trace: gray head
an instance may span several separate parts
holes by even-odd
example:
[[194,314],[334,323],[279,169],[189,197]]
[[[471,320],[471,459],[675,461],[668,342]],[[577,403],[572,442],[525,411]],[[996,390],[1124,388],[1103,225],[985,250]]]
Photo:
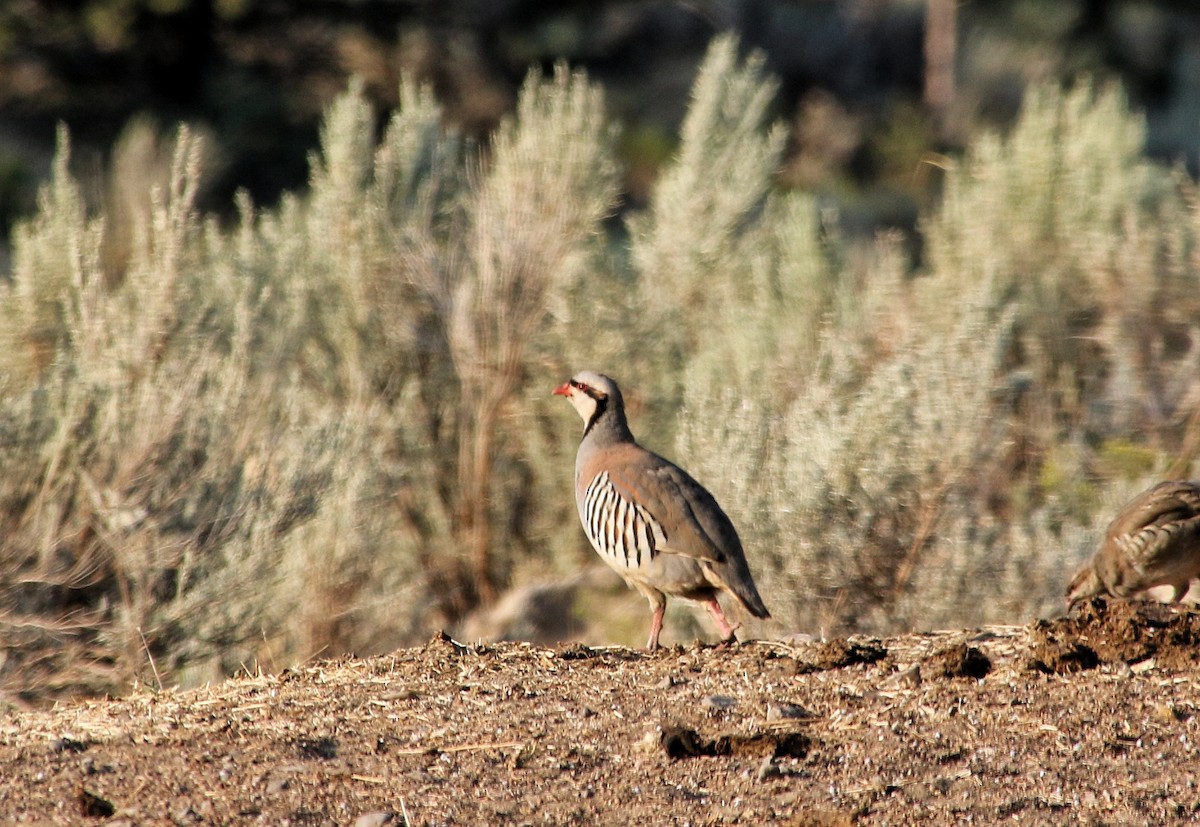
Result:
[[608,429],[628,433],[622,395],[615,381],[606,375],[586,370],[577,373],[567,382],[556,388],[552,393],[567,397],[585,423],[585,436],[595,428]]

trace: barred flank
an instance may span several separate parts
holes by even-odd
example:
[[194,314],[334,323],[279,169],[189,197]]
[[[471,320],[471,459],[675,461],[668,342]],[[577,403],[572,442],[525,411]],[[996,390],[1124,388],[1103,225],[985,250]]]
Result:
[[606,470],[595,477],[585,491],[581,518],[588,538],[596,550],[612,564],[630,568],[639,568],[650,563],[659,547],[667,543],[667,536],[661,525],[644,508],[629,501],[615,489]]

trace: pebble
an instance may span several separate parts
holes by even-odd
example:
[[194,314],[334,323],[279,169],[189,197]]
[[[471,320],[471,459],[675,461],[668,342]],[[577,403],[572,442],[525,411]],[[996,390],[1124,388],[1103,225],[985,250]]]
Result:
[[737,700],[733,696],[717,694],[709,695],[702,699],[701,706],[710,711],[724,711],[732,709],[737,706]]
[[766,711],[766,721],[775,721],[807,718],[814,717],[814,714],[808,710],[796,704],[785,702],[773,702],[768,704]]
[[663,690],[668,689],[683,682],[672,674],[668,674],[655,684],[653,688],[659,690]]
[[766,755],[759,767],[756,776],[757,783],[762,783],[771,777],[780,774],[776,766],[772,755]]

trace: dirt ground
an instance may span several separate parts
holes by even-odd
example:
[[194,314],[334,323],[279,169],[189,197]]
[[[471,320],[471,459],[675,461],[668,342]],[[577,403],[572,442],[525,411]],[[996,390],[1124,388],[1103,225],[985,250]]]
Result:
[[679,647],[648,653],[621,648],[541,647],[515,643],[472,648],[438,636],[427,645],[367,660],[338,660],[276,675],[243,676],[204,689],[139,693],[127,698],[0,712],[0,823],[129,825],[250,824],[306,825],[677,824],[891,825],[972,823],[1169,824],[1200,820],[1200,615],[1153,604],[1110,604],[1097,601],[1071,617],[1027,626],[823,642],[752,642],[730,647]]

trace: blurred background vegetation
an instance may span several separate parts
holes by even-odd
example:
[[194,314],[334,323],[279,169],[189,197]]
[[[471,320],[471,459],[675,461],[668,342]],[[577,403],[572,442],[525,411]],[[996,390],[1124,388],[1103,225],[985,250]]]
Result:
[[[10,3],[0,6],[0,209],[7,234],[0,303],[0,688],[15,700],[213,679],[241,667],[274,670],[315,656],[383,651],[446,628],[463,637],[637,643],[646,625],[644,602],[597,566],[576,521],[571,481],[579,421],[548,391],[579,367],[603,368],[623,382],[635,433],[708,484],[734,518],[775,621],[746,625],[749,634],[837,634],[1021,621],[1058,612],[1063,585],[1121,501],[1157,477],[1194,475],[1200,436],[1200,215],[1194,178],[1200,137],[1200,13],[1189,3],[1014,2],[460,3],[98,0],[78,4]],[[707,630],[684,605],[671,609],[669,635],[682,641]]]

